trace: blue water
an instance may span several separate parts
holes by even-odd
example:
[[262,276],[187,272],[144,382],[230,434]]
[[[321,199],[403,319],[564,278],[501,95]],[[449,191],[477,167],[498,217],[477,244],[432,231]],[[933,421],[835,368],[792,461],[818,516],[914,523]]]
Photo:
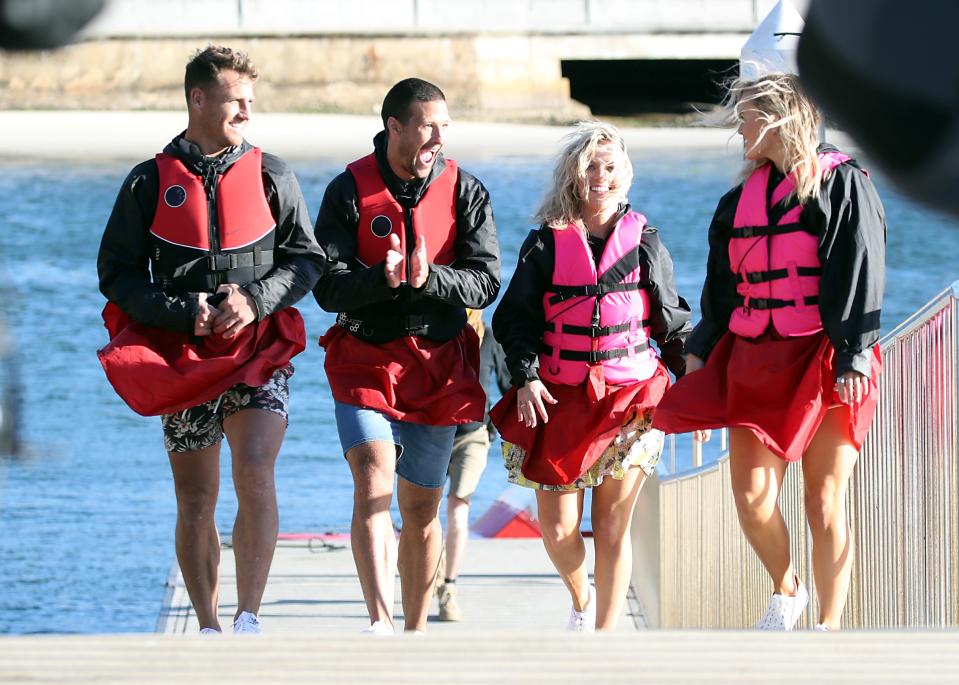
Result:
[[[103,302],[97,288],[95,260],[102,229],[129,162],[66,167],[38,164],[0,165],[0,308],[18,340],[24,376],[24,435],[32,456],[0,461],[0,633],[81,633],[153,631],[173,558],[174,496],[157,419],[139,418],[124,406],[106,382],[93,351],[106,341],[99,315]],[[351,482],[339,451],[320,349],[313,344],[299,357],[292,385],[291,423],[277,467],[282,531],[347,531],[351,504]],[[635,156],[636,177],[630,200],[658,226],[673,255],[680,291],[697,309],[706,252],[706,229],[716,201],[729,185],[737,164],[732,154],[679,152]],[[879,178],[889,218],[888,285],[883,328],[889,329],[955,279],[955,255],[959,253],[959,224],[909,203]],[[507,273],[529,227],[527,221],[549,175],[549,158],[467,159],[459,161],[485,181],[492,195]],[[325,184],[342,168],[343,160],[294,164],[312,211],[317,211]],[[483,512],[504,488],[503,471],[493,459],[476,494],[474,512]],[[225,451],[222,496],[217,518],[222,533],[229,533],[235,509]],[[313,342],[332,322],[310,299],[300,305]]]

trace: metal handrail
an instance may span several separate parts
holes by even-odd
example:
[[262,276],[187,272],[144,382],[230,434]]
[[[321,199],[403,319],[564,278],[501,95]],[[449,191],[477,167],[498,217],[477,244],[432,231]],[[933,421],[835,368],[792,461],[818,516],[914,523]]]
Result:
[[[958,280],[881,339],[885,367],[879,383],[880,406],[852,479],[847,500],[856,544],[852,583],[843,625],[851,627],[935,626],[959,624],[959,441],[959,331],[957,322]],[[728,451],[716,461],[656,479],[644,491],[633,529],[638,537],[655,525],[659,543],[654,550],[636,541],[633,579],[649,624],[667,627],[748,627],[763,610],[769,593],[769,579],[740,531],[729,484]],[[791,530],[803,530],[805,535],[793,536],[791,554],[799,572],[811,587],[811,538],[805,523],[801,469],[793,468],[783,488],[780,504]],[[812,625],[814,606],[807,608],[806,623]]]

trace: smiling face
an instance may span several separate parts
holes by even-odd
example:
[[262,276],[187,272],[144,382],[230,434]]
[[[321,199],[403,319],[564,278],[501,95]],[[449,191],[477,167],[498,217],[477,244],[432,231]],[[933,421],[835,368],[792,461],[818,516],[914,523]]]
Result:
[[409,118],[405,124],[391,116],[387,122],[388,136],[387,156],[392,170],[402,179],[423,178],[428,176],[444,143],[446,131],[450,123],[450,118],[445,100],[434,100],[426,102],[415,101],[409,105]]
[[192,89],[188,100],[189,112],[189,121],[186,138],[199,145],[204,154],[210,155],[218,154],[228,147],[241,144],[246,126],[252,114],[254,97],[253,92],[253,82],[250,77],[232,70],[222,70],[217,76],[216,83],[205,88],[197,87]]
[[607,143],[598,145],[585,170],[586,194],[583,203],[584,213],[597,214],[608,213],[611,209],[615,210],[623,199],[627,189],[620,186],[624,174],[625,154],[618,146]]

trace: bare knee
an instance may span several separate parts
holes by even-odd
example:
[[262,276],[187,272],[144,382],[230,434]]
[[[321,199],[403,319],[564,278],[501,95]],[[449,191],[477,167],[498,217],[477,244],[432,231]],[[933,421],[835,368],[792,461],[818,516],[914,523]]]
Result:
[[845,509],[843,497],[835,488],[827,485],[814,491],[807,489],[805,493],[805,508],[810,530],[814,533],[830,532],[838,528],[845,528]]
[[272,499],[275,495],[274,460],[265,458],[241,458],[234,463],[233,476],[234,484],[238,499],[242,502]]
[[447,501],[447,522],[450,533],[455,533],[468,527],[469,503],[463,499],[450,495]]
[[179,520],[188,525],[198,525],[212,520],[214,516],[218,493],[218,485],[199,482],[194,483],[179,481],[175,486]]
[[607,556],[620,554],[623,550],[628,548],[630,543],[629,536],[629,522],[610,517],[612,520],[593,521],[593,542],[597,555],[601,554]]
[[746,490],[733,493],[740,523],[743,528],[759,528],[769,521],[775,506],[775,502],[770,506],[765,500],[763,493],[753,490]]
[[439,489],[434,490],[412,485],[401,481],[405,486],[401,486],[401,496],[399,500],[399,506],[404,532],[408,529],[417,529],[424,530],[430,527],[434,522],[438,523],[439,507],[443,492]]

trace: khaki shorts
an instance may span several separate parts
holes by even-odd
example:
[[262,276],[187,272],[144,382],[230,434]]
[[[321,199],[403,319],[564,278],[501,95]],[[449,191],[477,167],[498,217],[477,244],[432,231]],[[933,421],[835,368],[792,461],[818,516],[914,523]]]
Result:
[[485,425],[475,430],[455,437],[453,445],[451,462],[449,468],[449,496],[454,496],[468,502],[476,489],[487,463],[488,453],[490,445],[489,434]]

